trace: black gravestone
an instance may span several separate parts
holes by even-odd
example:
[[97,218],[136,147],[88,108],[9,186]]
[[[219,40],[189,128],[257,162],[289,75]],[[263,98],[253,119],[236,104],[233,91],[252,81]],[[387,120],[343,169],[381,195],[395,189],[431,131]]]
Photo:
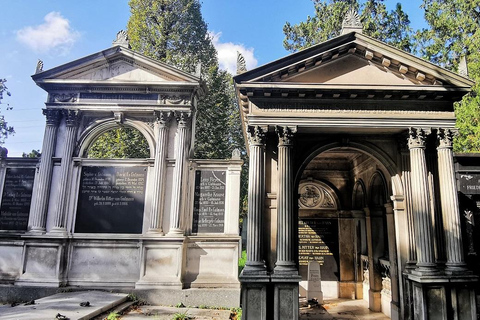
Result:
[[461,192],[465,194],[480,194],[480,174],[476,173],[459,173],[461,174],[457,174],[458,180],[459,178],[460,192]]
[[77,210],[75,229],[75,233],[128,233],[137,234],[142,233],[145,192],[147,167],[99,167],[83,167],[82,171]]
[[193,218],[192,233],[224,233],[225,204],[226,178],[226,171],[203,171],[197,170],[195,173],[195,182],[194,203]]
[[308,280],[308,261],[318,261],[321,267],[321,279],[329,281],[339,281],[339,267],[338,223],[338,219],[299,219],[299,227],[298,231],[299,241],[299,247],[298,251],[299,257],[299,272],[303,280]]
[[19,230],[26,231],[28,226],[29,213],[30,209],[35,172],[35,168],[7,168],[5,178],[1,204],[0,209],[0,230]]

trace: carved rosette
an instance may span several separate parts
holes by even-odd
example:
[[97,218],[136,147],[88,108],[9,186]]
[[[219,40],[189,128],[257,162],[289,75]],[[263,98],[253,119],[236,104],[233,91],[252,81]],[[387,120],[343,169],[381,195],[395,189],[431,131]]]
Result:
[[438,144],[438,148],[441,149],[446,148],[450,149],[453,148],[453,141],[455,134],[456,133],[449,129],[444,129],[440,128],[437,133]]
[[296,132],[296,128],[292,128],[285,126],[276,126],[275,130],[279,138],[279,146],[289,146],[293,145],[293,141],[294,135]]
[[426,139],[430,131],[426,131],[421,128],[410,128],[409,130],[408,145],[409,149],[416,148],[422,148],[424,149],[426,145]]
[[192,119],[192,113],[190,112],[176,112],[175,115],[179,127],[187,127],[191,121]]
[[65,118],[67,127],[75,127],[77,126],[80,114],[81,113],[77,110],[63,110],[63,114]]
[[50,126],[58,126],[59,123],[62,115],[61,110],[55,109],[43,109],[43,113],[46,117],[46,124]]
[[259,126],[249,126],[247,131],[249,144],[251,145],[262,146],[265,144],[265,140],[266,136],[263,128]]
[[300,208],[305,209],[337,209],[337,204],[330,192],[326,190],[323,186],[313,183],[307,183],[302,185],[299,189],[299,204]]
[[173,117],[173,112],[171,111],[154,111],[155,122],[160,126],[163,127],[167,127]]

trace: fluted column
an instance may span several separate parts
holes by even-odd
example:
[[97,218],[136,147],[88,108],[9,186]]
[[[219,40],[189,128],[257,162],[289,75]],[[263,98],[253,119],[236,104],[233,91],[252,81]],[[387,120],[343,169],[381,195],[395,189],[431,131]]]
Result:
[[182,205],[182,187],[184,176],[187,149],[187,145],[189,130],[189,126],[191,119],[191,112],[179,112],[175,114],[178,125],[175,141],[175,165],[173,174],[172,197],[170,217],[170,229],[168,233],[170,235],[183,235],[184,231],[181,228],[181,220],[180,222]]
[[248,198],[247,243],[247,260],[242,274],[255,273],[266,273],[266,268],[265,263],[262,257],[262,229],[263,231],[262,219],[265,191],[264,179],[265,161],[265,132],[260,126],[248,126],[248,138],[250,151],[249,160],[249,177]]
[[156,145],[155,150],[154,177],[154,183],[152,200],[149,232],[162,234],[163,206],[164,202],[166,170],[166,159],[168,147],[168,140],[169,126],[172,116],[172,112],[155,111],[154,115],[156,119],[155,126]]
[[446,269],[452,271],[462,271],[466,270],[466,265],[464,258],[458,198],[456,186],[453,159],[453,134],[451,130],[447,129],[439,129],[438,134],[438,148],[437,146],[440,189],[442,216],[446,246],[446,257],[447,255]]
[[293,162],[292,158],[293,148],[293,137],[296,130],[285,126],[281,127],[277,126],[276,131],[279,139],[278,150],[278,182],[277,205],[277,235],[276,244],[277,258],[274,270],[275,273],[290,272],[296,272],[296,264],[294,260],[294,253],[293,246],[294,242],[293,203],[293,170],[292,166]]
[[413,202],[412,206],[415,225],[415,236],[417,252],[417,257],[416,270],[420,272],[434,272],[436,267],[435,260],[433,237],[434,237],[431,218],[429,192],[428,191],[428,180],[425,153],[427,132],[422,129],[410,128],[408,141],[410,150],[411,172],[412,196]]
[[51,232],[66,232],[65,223],[65,216],[68,191],[70,189],[70,185],[69,181],[71,164],[76,141],[76,136],[78,125],[78,120],[79,112],[76,110],[62,110],[66,121],[66,128],[63,153],[62,154],[59,182],[57,186],[57,195],[55,204],[54,219],[54,225]]
[[29,226],[29,231],[43,233],[46,231],[46,224],[48,201],[50,193],[53,164],[52,159],[55,149],[57,132],[61,116],[61,111],[54,109],[44,109],[43,113],[46,117],[46,124],[42,148],[42,152],[37,174],[34,185],[34,193],[32,196],[32,200],[33,200],[30,211]]

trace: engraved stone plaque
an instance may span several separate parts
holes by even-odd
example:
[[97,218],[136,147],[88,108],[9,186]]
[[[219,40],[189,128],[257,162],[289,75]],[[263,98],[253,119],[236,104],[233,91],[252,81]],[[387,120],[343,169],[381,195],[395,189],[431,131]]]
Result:
[[0,230],[27,230],[32,194],[35,172],[35,168],[7,168],[6,173],[0,209]]
[[96,167],[82,167],[81,181],[79,191],[75,231],[77,233],[127,233],[138,234],[142,232],[147,167],[104,167],[100,166]]
[[480,194],[480,174],[468,173],[462,173],[457,175],[459,179],[460,191],[465,194]]
[[224,233],[225,205],[226,177],[226,171],[213,171],[197,170],[195,173],[195,184],[194,201],[193,218],[192,233]]
[[298,231],[299,241],[299,270],[302,280],[308,280],[308,263],[311,261],[316,261],[320,264],[322,271],[322,280],[335,281],[339,281],[339,257],[338,234],[338,221],[335,219],[310,219],[299,219],[299,227]]

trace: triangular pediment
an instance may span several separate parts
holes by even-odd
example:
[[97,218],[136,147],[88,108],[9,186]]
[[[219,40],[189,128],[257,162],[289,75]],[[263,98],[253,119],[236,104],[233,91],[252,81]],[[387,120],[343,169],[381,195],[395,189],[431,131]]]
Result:
[[290,85],[297,83],[340,85],[387,86],[391,85],[393,90],[398,86],[424,86],[440,87],[452,89],[469,90],[474,83],[470,79],[435,65],[408,53],[377,40],[356,32],[349,33],[311,47],[241,74],[234,77],[237,86],[262,83],[266,85],[270,83]]
[[85,83],[99,85],[120,85],[140,83],[152,85],[177,84],[185,85],[186,84],[198,85],[200,81],[199,77],[187,73],[161,62],[156,61],[124,47],[117,46],[105,50],[51,69],[37,73],[32,77],[37,84],[46,89],[51,84],[55,84],[72,85]]
[[297,73],[280,80],[281,82],[298,83],[337,85],[362,85],[379,86],[383,85],[400,86],[413,86],[419,84],[429,84],[424,78],[423,81],[377,64],[370,61],[354,55],[347,55],[342,57],[302,72]]

